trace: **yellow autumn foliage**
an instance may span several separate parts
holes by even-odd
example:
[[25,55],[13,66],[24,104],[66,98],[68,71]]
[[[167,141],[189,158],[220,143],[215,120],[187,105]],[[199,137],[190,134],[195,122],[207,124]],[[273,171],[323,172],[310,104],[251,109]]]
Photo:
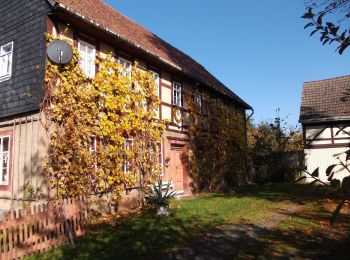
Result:
[[[85,76],[80,66],[80,61],[78,49],[73,47],[74,56],[70,63],[62,67],[47,60],[45,95],[41,107],[48,123],[47,128],[50,134],[50,142],[49,161],[44,169],[51,177],[51,186],[56,189],[58,196],[70,196],[111,193],[116,199],[127,188],[138,186],[142,186],[151,182],[159,175],[161,169],[158,160],[159,147],[165,128],[165,123],[156,119],[156,112],[160,103],[157,93],[157,87],[151,74],[138,68],[137,63],[132,68],[131,74],[126,73],[126,68],[114,61],[111,55],[104,58],[99,57],[96,61],[98,70],[94,78],[90,79]],[[51,35],[47,35],[48,43],[56,39]]]

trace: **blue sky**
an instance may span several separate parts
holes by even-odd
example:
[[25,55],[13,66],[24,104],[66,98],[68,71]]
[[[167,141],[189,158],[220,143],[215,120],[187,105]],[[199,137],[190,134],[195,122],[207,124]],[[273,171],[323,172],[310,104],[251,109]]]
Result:
[[350,74],[349,57],[350,49],[341,56],[335,52],[336,45],[322,46],[317,37],[309,38],[309,31],[304,30],[305,21],[300,18],[305,9],[302,0],[255,0],[247,1],[225,0],[178,0],[174,1],[164,0],[104,0],[127,16],[191,56],[204,66],[214,75],[255,109],[255,121],[272,119],[276,116],[275,109],[280,108],[282,117],[288,116],[287,121],[294,126],[298,122],[302,86],[303,82]]

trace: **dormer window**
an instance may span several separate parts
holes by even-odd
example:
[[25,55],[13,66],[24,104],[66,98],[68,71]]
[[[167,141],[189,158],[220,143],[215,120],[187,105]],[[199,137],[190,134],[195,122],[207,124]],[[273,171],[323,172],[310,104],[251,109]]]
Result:
[[10,42],[10,43],[3,45],[0,48],[0,82],[8,80],[11,78],[12,71],[12,67],[13,49],[14,45],[13,42]]
[[94,78],[96,72],[95,69],[95,65],[96,51],[95,46],[92,45],[84,41],[80,40],[78,42],[78,47],[81,59],[81,67],[85,75],[89,78]]

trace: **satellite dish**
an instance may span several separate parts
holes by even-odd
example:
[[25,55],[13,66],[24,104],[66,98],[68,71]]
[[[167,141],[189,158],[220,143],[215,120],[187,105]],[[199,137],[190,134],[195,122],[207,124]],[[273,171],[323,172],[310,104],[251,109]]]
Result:
[[57,64],[66,64],[70,62],[73,56],[73,51],[71,46],[66,42],[62,40],[55,40],[48,45],[47,52],[48,58],[53,62]]

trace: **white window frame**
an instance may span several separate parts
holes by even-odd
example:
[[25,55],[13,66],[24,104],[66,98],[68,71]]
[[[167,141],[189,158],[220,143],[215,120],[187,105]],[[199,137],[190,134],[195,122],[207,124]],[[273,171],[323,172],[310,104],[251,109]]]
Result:
[[131,78],[132,68],[132,63],[131,61],[121,57],[119,57],[118,62],[120,65],[124,66],[124,70],[122,72],[123,76],[129,76],[127,77]]
[[95,135],[94,135],[92,136],[91,137],[91,141],[89,149],[90,153],[98,152],[97,151],[97,139]]
[[[159,96],[160,98],[160,77],[159,73],[158,73],[154,71],[150,71],[150,73],[151,73],[155,84],[157,88],[156,94],[158,98]],[[157,80],[156,78],[157,75]]]
[[[0,149],[0,185],[9,185],[10,172],[11,154],[11,136],[9,135],[2,135],[4,136],[0,136],[0,142],[1,140]],[[3,169],[4,155],[7,155],[7,166],[6,170],[7,180],[5,181],[3,181]],[[6,139],[4,138],[8,138],[8,151],[4,152],[3,149],[3,139]]]
[[[0,47],[0,82],[6,81],[10,79],[12,75],[13,55],[14,45],[14,41],[10,42],[1,46]],[[4,50],[7,45],[11,45],[11,50],[7,52]],[[5,70],[6,68],[6,72]]]
[[[95,62],[96,56],[96,47],[93,45],[83,40],[79,39],[78,40],[78,48],[81,58],[81,64],[80,64],[83,71],[86,76],[91,79],[95,77],[96,71],[96,66]],[[86,51],[85,53],[81,51],[81,45],[83,45],[87,47],[92,49],[92,54],[88,54]],[[86,58],[90,58],[89,63],[86,60]],[[86,65],[85,63],[86,61]]]
[[[124,138],[124,149],[128,150],[132,150],[131,149],[133,145],[133,140],[129,138]],[[123,172],[125,173],[129,173],[130,171],[130,162],[127,161],[123,163]],[[130,145],[132,146],[127,146]]]
[[182,107],[182,84],[178,82],[174,81],[173,82],[173,105],[180,107]]

